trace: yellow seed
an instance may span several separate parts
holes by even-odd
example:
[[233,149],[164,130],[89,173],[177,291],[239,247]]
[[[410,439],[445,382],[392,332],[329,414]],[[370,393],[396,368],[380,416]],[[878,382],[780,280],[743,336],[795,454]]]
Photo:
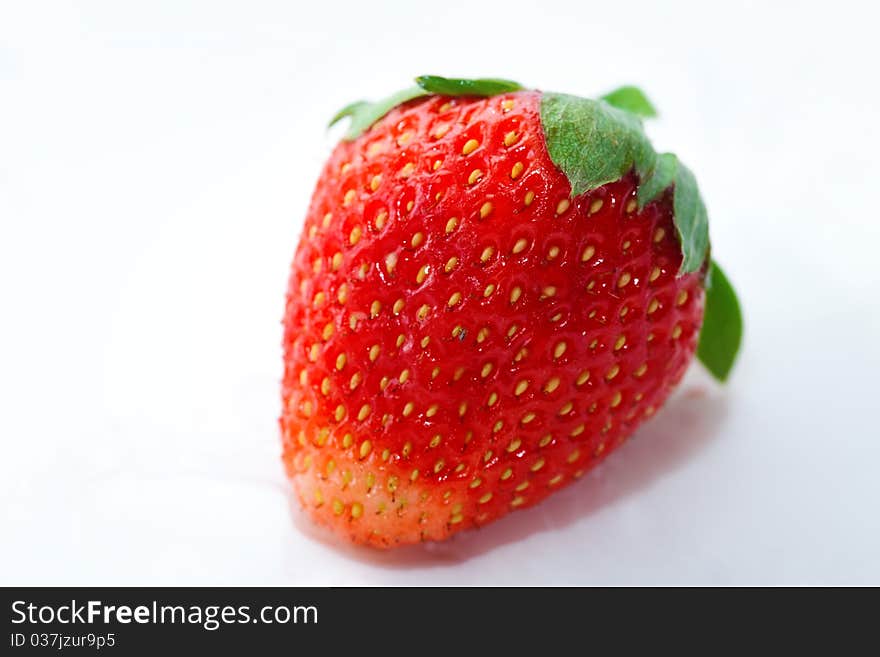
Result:
[[533,412],[527,412],[522,416],[521,420],[520,420],[522,424],[528,424],[534,420],[536,416],[537,415]]
[[429,418],[434,416],[437,412],[439,408],[440,407],[436,404],[432,404],[426,411],[426,416]]
[[448,303],[448,307],[453,307],[458,304],[462,300],[462,296],[460,292],[454,292],[450,297]]
[[589,213],[594,214],[602,208],[603,204],[603,199],[595,199],[591,204],[589,208]]
[[335,515],[341,515],[344,510],[344,505],[339,499],[334,499],[332,503],[332,508]]
[[507,112],[513,109],[514,105],[514,101],[510,99],[505,99],[507,100],[502,101],[501,105],[504,112]]
[[474,169],[470,174],[468,178],[468,185],[472,185],[479,181],[483,176],[482,170],[478,169]]
[[559,247],[555,246],[551,246],[547,253],[547,260],[553,260],[559,255],[560,251]]
[[658,267],[654,267],[648,279],[652,282],[659,278],[661,271]]
[[542,299],[547,298],[551,298],[556,295],[557,289],[555,286],[547,286],[542,289],[541,297]]
[[[383,376],[379,384],[380,391],[384,391],[387,387],[390,382],[390,381],[389,377],[385,376]],[[383,416],[383,423],[384,423],[387,417],[388,416]]]
[[519,136],[516,131],[511,131],[506,133],[503,140],[505,147],[510,147],[518,141]]
[[346,363],[347,358],[345,353],[342,353],[337,356],[336,363],[336,370],[342,370]]
[[558,414],[561,415],[568,415],[572,411],[573,407],[573,403],[571,401],[567,402],[559,409]]
[[324,500],[322,492],[318,489],[315,489],[314,493],[314,497],[315,505],[319,507],[323,504]]
[[411,472],[410,479],[412,482],[416,481],[419,475],[419,469],[415,469]]
[[518,492],[525,490],[529,487],[530,483],[528,481],[524,481],[516,486],[515,489]]
[[450,517],[450,524],[458,524],[462,522],[464,517],[460,514],[455,514]]
[[520,448],[521,444],[521,439],[516,438],[511,440],[506,449],[508,452],[512,453],[516,451]]
[[326,299],[326,294],[322,291],[317,293],[314,297],[313,302],[315,308],[319,307],[323,305]]
[[457,338],[464,332],[464,328],[460,325],[456,325],[453,329],[452,332],[452,336],[453,338]]
[[560,341],[555,345],[553,354],[555,359],[560,358],[565,352],[567,348],[567,344],[563,341]]
[[402,449],[402,455],[407,458],[410,454],[412,450],[412,443],[408,441],[404,444],[404,445]]
[[341,422],[344,417],[346,413],[346,409],[344,405],[340,404],[335,408],[334,417],[337,422]]
[[611,400],[610,405],[613,408],[617,407],[621,403],[622,399],[622,395],[620,391],[616,391]]
[[379,213],[374,220],[374,224],[377,229],[380,230],[383,228],[387,220],[388,214],[385,210],[379,212]]
[[533,202],[535,197],[535,193],[532,191],[527,191],[524,197],[524,204],[526,207],[530,206],[532,202]]
[[360,518],[363,514],[363,508],[362,504],[358,502],[354,502],[351,507],[351,514],[352,518],[356,519]]
[[521,496],[517,496],[512,500],[510,505],[515,508],[520,506],[524,504],[525,502],[525,498]]
[[416,232],[413,236],[411,240],[411,244],[412,248],[417,248],[423,243],[425,238],[424,233],[420,232]]
[[412,174],[415,169],[415,165],[411,162],[408,162],[399,172],[400,177],[406,177]]
[[309,351],[309,361],[315,362],[317,359],[320,352],[320,346],[317,344],[313,344]]
[[620,335],[616,341],[614,347],[614,351],[619,350],[625,345],[626,341],[626,337],[624,335]]
[[346,191],[343,200],[344,205],[348,205],[353,202],[356,196],[355,190],[351,189]]
[[426,336],[421,339],[420,344],[423,349],[426,348],[430,341],[430,336]]
[[440,443],[442,439],[442,437],[440,434],[436,434],[432,439],[429,444],[430,449],[431,448],[436,448]]
[[590,372],[587,370],[583,370],[579,375],[576,380],[576,385],[580,386],[587,382],[590,377]]
[[470,139],[463,145],[461,153],[466,156],[476,150],[479,146],[479,142],[475,139]]
[[544,392],[549,394],[555,391],[559,387],[560,383],[560,377],[553,377],[545,383]]
[[368,440],[364,440],[361,444],[359,451],[360,458],[362,459],[369,455],[372,449],[372,443]]
[[570,206],[570,203],[569,199],[563,199],[558,202],[556,209],[556,215],[562,214],[568,210]]
[[362,230],[360,226],[355,226],[352,230],[349,237],[349,243],[353,246],[357,244],[360,239],[362,235]]
[[594,256],[595,252],[595,247],[589,244],[583,251],[581,255],[581,261],[586,262],[590,260]]
[[387,487],[390,492],[394,492],[397,490],[399,481],[398,477],[395,475],[391,475],[388,479],[387,483]]
[[496,288],[497,287],[493,284],[488,284],[490,285],[487,285],[484,291],[484,297],[487,298],[493,294]]
[[445,464],[445,463],[444,459],[438,459],[435,463],[433,467],[434,474],[435,473],[439,473],[443,468]]
[[550,479],[548,483],[549,486],[554,486],[560,483],[563,479],[563,475],[559,474]]
[[634,377],[639,378],[643,376],[646,372],[648,368],[647,363],[644,363],[636,369],[633,374]]
[[637,205],[637,201],[633,198],[628,201],[625,207],[625,212],[627,213],[631,213],[636,209]]
[[412,210],[414,206],[414,202],[413,201],[409,201],[406,206],[406,212],[408,212]]
[[322,381],[320,389],[325,396],[329,394],[330,390],[330,382],[329,378],[325,377]]
[[493,493],[489,492],[479,498],[478,503],[480,504],[484,504],[488,502],[492,499],[492,494]]
[[659,307],[659,301],[655,298],[650,301],[647,309],[647,313],[650,314],[654,313]]
[[408,369],[404,369],[399,376],[399,382],[402,384],[406,383],[406,382],[409,378],[410,374],[410,370]]
[[455,230],[458,225],[458,218],[453,217],[448,220],[445,229],[445,233],[449,234]]
[[347,302],[349,289],[347,284],[343,283],[340,287],[337,293],[337,299],[340,304],[344,304]]
[[489,333],[489,328],[483,327],[478,331],[476,339],[478,343],[482,343],[488,337]]
[[369,351],[369,357],[370,361],[374,362],[378,358],[380,351],[379,345],[373,345]]
[[509,479],[512,475],[513,474],[512,469],[508,468],[501,474],[500,478],[501,480],[505,480]]
[[488,376],[491,372],[494,366],[490,363],[485,363],[481,371],[481,376],[484,378]]
[[527,380],[520,380],[517,384],[514,390],[514,394],[518,396],[524,393],[528,389],[529,383]]
[[511,179],[517,179],[521,175],[525,168],[522,162],[517,161],[513,166],[511,170],[510,175]]
[[482,483],[482,479],[479,477],[475,477],[469,484],[469,488],[475,488],[479,487]]
[[576,437],[581,434],[582,434],[585,429],[585,425],[584,424],[580,424],[571,431],[570,434],[571,437]]
[[430,311],[430,307],[424,303],[418,310],[417,316],[419,320],[424,320],[428,315]]
[[628,272],[624,272],[619,278],[617,282],[617,287],[620,288],[625,287],[631,280],[631,276]]
[[628,240],[624,242],[622,246],[622,249],[625,253],[631,246],[632,242]]
[[481,262],[485,263],[494,255],[495,249],[491,246],[486,246],[482,252],[480,258]]
[[374,300],[371,305],[370,310],[370,315],[372,319],[378,316],[381,309],[381,304],[378,300]]
[[467,402],[462,402],[459,406],[458,412],[460,417],[464,416],[467,410],[468,406]]
[[615,363],[609,370],[606,374],[605,378],[609,381],[616,377],[620,370],[619,366]]
[[483,203],[480,209],[480,217],[485,218],[491,213],[493,208],[492,203],[487,201]]
[[492,406],[497,402],[498,398],[498,397],[497,393],[493,391],[489,396],[487,404],[491,407]]
[[522,290],[519,286],[515,286],[511,291],[510,296],[510,303],[515,304],[520,298],[522,294]]
[[403,298],[396,300],[392,308],[393,313],[396,315],[400,313],[404,307],[405,303]]
[[403,334],[399,334],[397,338],[395,343],[398,348],[402,346],[403,345],[405,341],[405,337]]
[[372,177],[370,184],[371,191],[376,191],[379,187],[381,183],[381,174],[378,174]]
[[413,411],[414,409],[414,403],[412,402],[407,402],[404,407],[402,413],[404,417],[408,417]]
[[528,241],[524,238],[519,238],[513,246],[512,253],[516,254],[520,253],[526,249],[528,245]]
[[451,272],[457,265],[459,260],[454,256],[449,259],[445,265],[444,270],[447,273]]
[[681,306],[687,301],[688,297],[688,293],[685,289],[679,292],[679,293],[676,299],[676,305]]
[[664,238],[665,234],[665,229],[661,227],[654,232],[653,241],[658,244]]
[[357,418],[360,422],[367,418],[370,414],[372,410],[370,405],[364,404],[360,409]]
[[676,325],[673,329],[671,334],[673,339],[677,339],[681,336],[682,332],[682,328],[680,325]]
[[542,458],[539,459],[539,460],[534,463],[531,467],[531,471],[536,472],[541,469],[544,465],[546,461]]

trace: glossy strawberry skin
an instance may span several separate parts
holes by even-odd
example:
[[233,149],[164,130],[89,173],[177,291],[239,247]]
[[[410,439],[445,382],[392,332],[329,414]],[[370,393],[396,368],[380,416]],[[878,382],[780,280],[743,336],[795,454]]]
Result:
[[486,524],[514,509],[528,507],[578,478],[606,456],[663,403],[693,356],[703,312],[703,273],[676,276],[681,260],[668,193],[640,211],[634,199],[638,184],[633,174],[572,200],[568,181],[549,159],[540,125],[538,92],[520,92],[484,99],[428,97],[393,110],[357,140],[338,144],[318,181],[292,267],[285,318],[282,430],[285,466],[303,505],[315,519],[355,542],[384,546],[443,539],[460,529]]

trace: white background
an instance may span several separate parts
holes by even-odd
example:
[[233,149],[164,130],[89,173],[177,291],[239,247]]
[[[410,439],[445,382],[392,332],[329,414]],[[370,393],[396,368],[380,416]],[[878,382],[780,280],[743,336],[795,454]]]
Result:
[[[880,433],[875,426],[880,365],[880,220],[877,203],[880,153],[877,21],[869,2],[791,3],[440,2],[41,2],[0,4],[0,533],[0,584],[741,584],[880,583]],[[279,460],[280,325],[287,271],[317,171],[339,133],[325,134],[324,123],[341,104],[394,91],[421,73],[504,76],[546,89],[594,96],[625,82],[642,85],[663,113],[649,128],[659,149],[676,151],[697,174],[711,214],[714,251],[739,288],[748,320],[744,352],[729,386],[717,388],[695,367],[675,399],[600,469],[539,507],[441,545],[383,553],[330,545],[294,512]]]

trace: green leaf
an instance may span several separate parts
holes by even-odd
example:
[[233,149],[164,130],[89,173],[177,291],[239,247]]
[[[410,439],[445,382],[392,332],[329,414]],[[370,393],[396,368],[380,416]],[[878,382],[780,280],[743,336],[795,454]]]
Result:
[[361,135],[374,123],[383,117],[393,108],[415,98],[427,95],[421,87],[416,86],[398,92],[376,102],[359,101],[346,106],[335,114],[329,125],[333,125],[344,117],[350,117],[351,121],[349,127],[344,136],[345,140],[352,141]]
[[643,207],[658,197],[673,184],[678,168],[678,161],[675,155],[667,153],[657,155],[654,167],[641,180],[638,192],[639,208]]
[[704,264],[708,251],[709,244],[707,211],[698,190],[696,181],[691,171],[679,161],[675,176],[673,201],[674,221],[681,245],[683,257],[679,273],[681,275],[698,271]]
[[712,260],[707,283],[706,302],[703,323],[697,349],[697,356],[718,381],[725,382],[733,366],[740,347],[743,329],[742,313],[735,291],[721,268]]
[[641,120],[633,113],[616,108],[604,102],[560,94],[544,93],[541,103],[541,119],[548,151],[552,160],[566,175],[571,185],[573,195],[577,196],[619,179],[634,169],[641,181],[638,199],[642,207],[656,198],[672,185],[674,219],[683,254],[679,275],[698,271],[704,264],[709,246],[707,213],[692,173],[672,154],[657,155],[644,132]]
[[600,101],[562,94],[544,93],[541,102],[541,116],[546,142],[551,159],[567,175],[574,197],[619,179],[634,167],[640,176],[653,168],[656,156],[637,117]]
[[432,94],[455,96],[461,96],[465,95],[486,97],[520,90],[523,88],[519,83],[508,80],[492,78],[472,79],[456,79],[437,76],[425,75],[416,78],[416,83],[425,91]]
[[357,101],[347,105],[338,111],[331,119],[327,127],[331,127],[343,118],[352,116],[358,112],[364,110],[370,103],[366,101]]
[[643,92],[638,88],[634,86],[622,86],[601,97],[605,102],[617,108],[631,113],[644,118],[656,117],[657,113],[655,108]]

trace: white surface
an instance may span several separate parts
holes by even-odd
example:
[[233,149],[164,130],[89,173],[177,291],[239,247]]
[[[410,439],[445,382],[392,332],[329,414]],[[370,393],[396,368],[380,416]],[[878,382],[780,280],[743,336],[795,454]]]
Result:
[[[0,466],[0,584],[271,584],[880,583],[880,433],[875,426],[880,358],[880,228],[876,198],[880,178],[876,22],[869,3],[770,4],[529,2],[397,3],[169,2],[4,2],[0,8],[0,433],[4,445]],[[594,95],[624,82],[642,84],[664,114],[649,127],[658,147],[677,151],[697,173],[710,209],[715,252],[739,287],[748,321],[744,353],[730,385],[722,391],[693,371],[679,397],[601,468],[538,508],[440,546],[384,554],[329,547],[294,519],[281,467],[277,432],[280,325],[288,266],[315,177],[335,138],[321,131],[328,117],[348,100],[385,94],[424,73],[502,75],[549,89]]]

